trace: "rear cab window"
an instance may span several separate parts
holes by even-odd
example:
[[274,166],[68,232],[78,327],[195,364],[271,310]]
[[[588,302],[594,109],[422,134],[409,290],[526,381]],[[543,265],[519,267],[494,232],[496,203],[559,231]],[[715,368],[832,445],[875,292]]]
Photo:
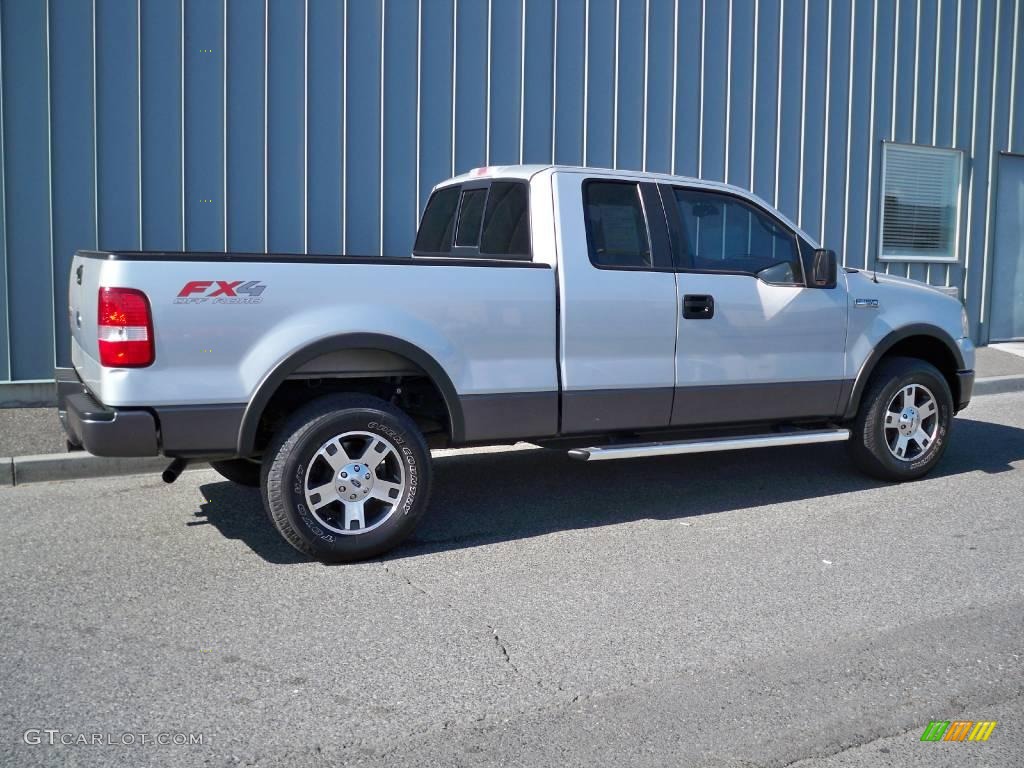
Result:
[[479,246],[480,228],[487,195],[487,188],[481,189],[467,189],[462,192],[456,234],[455,245],[459,247],[475,247]]
[[532,260],[529,218],[529,191],[526,181],[496,180],[477,180],[441,188],[432,194],[423,215],[413,251],[415,256],[449,256],[453,257]]
[[426,254],[448,253],[452,244],[455,216],[459,201],[459,186],[439,189],[431,195],[420,225],[414,247],[414,251]]

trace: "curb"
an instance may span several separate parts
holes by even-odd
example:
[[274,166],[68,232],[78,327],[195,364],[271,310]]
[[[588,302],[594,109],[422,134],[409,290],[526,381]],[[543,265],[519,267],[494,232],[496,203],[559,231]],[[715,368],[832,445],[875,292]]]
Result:
[[[171,461],[167,457],[123,458],[98,457],[82,452],[35,455],[0,459],[0,486],[73,479],[83,479],[140,474],[160,474]],[[188,470],[208,467],[204,461],[189,465]]]
[[1024,375],[1012,374],[1011,375],[981,378],[975,381],[973,391],[973,396],[979,396],[1012,392],[1024,391]]

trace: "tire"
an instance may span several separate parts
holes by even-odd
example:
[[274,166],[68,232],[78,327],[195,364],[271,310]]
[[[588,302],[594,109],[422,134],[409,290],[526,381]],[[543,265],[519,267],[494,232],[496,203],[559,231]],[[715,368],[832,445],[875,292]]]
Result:
[[295,413],[273,438],[263,461],[262,483],[264,504],[271,523],[292,547],[323,562],[346,562],[374,557],[395,547],[411,533],[427,507],[431,480],[431,456],[421,432],[406,414],[382,400],[367,395],[345,394],[318,398]]
[[[897,482],[919,479],[932,470],[946,449],[954,411],[949,385],[941,373],[931,364],[915,358],[893,358],[882,361],[869,380],[852,428],[850,447],[853,460],[862,471],[879,479]],[[929,402],[934,403],[934,410],[929,410]]]
[[211,461],[209,465],[224,478],[239,485],[250,487],[259,487],[261,482],[261,462],[240,458],[220,461]]

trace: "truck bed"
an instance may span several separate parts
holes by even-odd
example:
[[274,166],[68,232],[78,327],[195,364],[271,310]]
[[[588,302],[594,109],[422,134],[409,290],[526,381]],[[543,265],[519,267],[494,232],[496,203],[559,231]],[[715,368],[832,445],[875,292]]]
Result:
[[[555,271],[543,263],[508,260],[331,255],[121,251],[78,251],[72,263],[69,290],[73,364],[84,383],[100,402],[113,407],[248,404],[260,383],[296,351],[341,335],[369,334],[389,337],[421,350],[447,374],[458,398],[515,394],[551,394],[557,399]],[[129,371],[99,366],[97,344],[97,294],[105,286],[143,290],[151,305],[155,343],[155,363]]]

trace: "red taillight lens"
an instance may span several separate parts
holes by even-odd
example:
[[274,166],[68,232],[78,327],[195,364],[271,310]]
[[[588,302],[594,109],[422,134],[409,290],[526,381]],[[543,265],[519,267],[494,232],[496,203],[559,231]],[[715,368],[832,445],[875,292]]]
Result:
[[101,288],[98,297],[98,341],[100,364],[106,367],[142,367],[150,365],[154,360],[153,330],[149,302],[144,293],[136,289],[120,288]]

